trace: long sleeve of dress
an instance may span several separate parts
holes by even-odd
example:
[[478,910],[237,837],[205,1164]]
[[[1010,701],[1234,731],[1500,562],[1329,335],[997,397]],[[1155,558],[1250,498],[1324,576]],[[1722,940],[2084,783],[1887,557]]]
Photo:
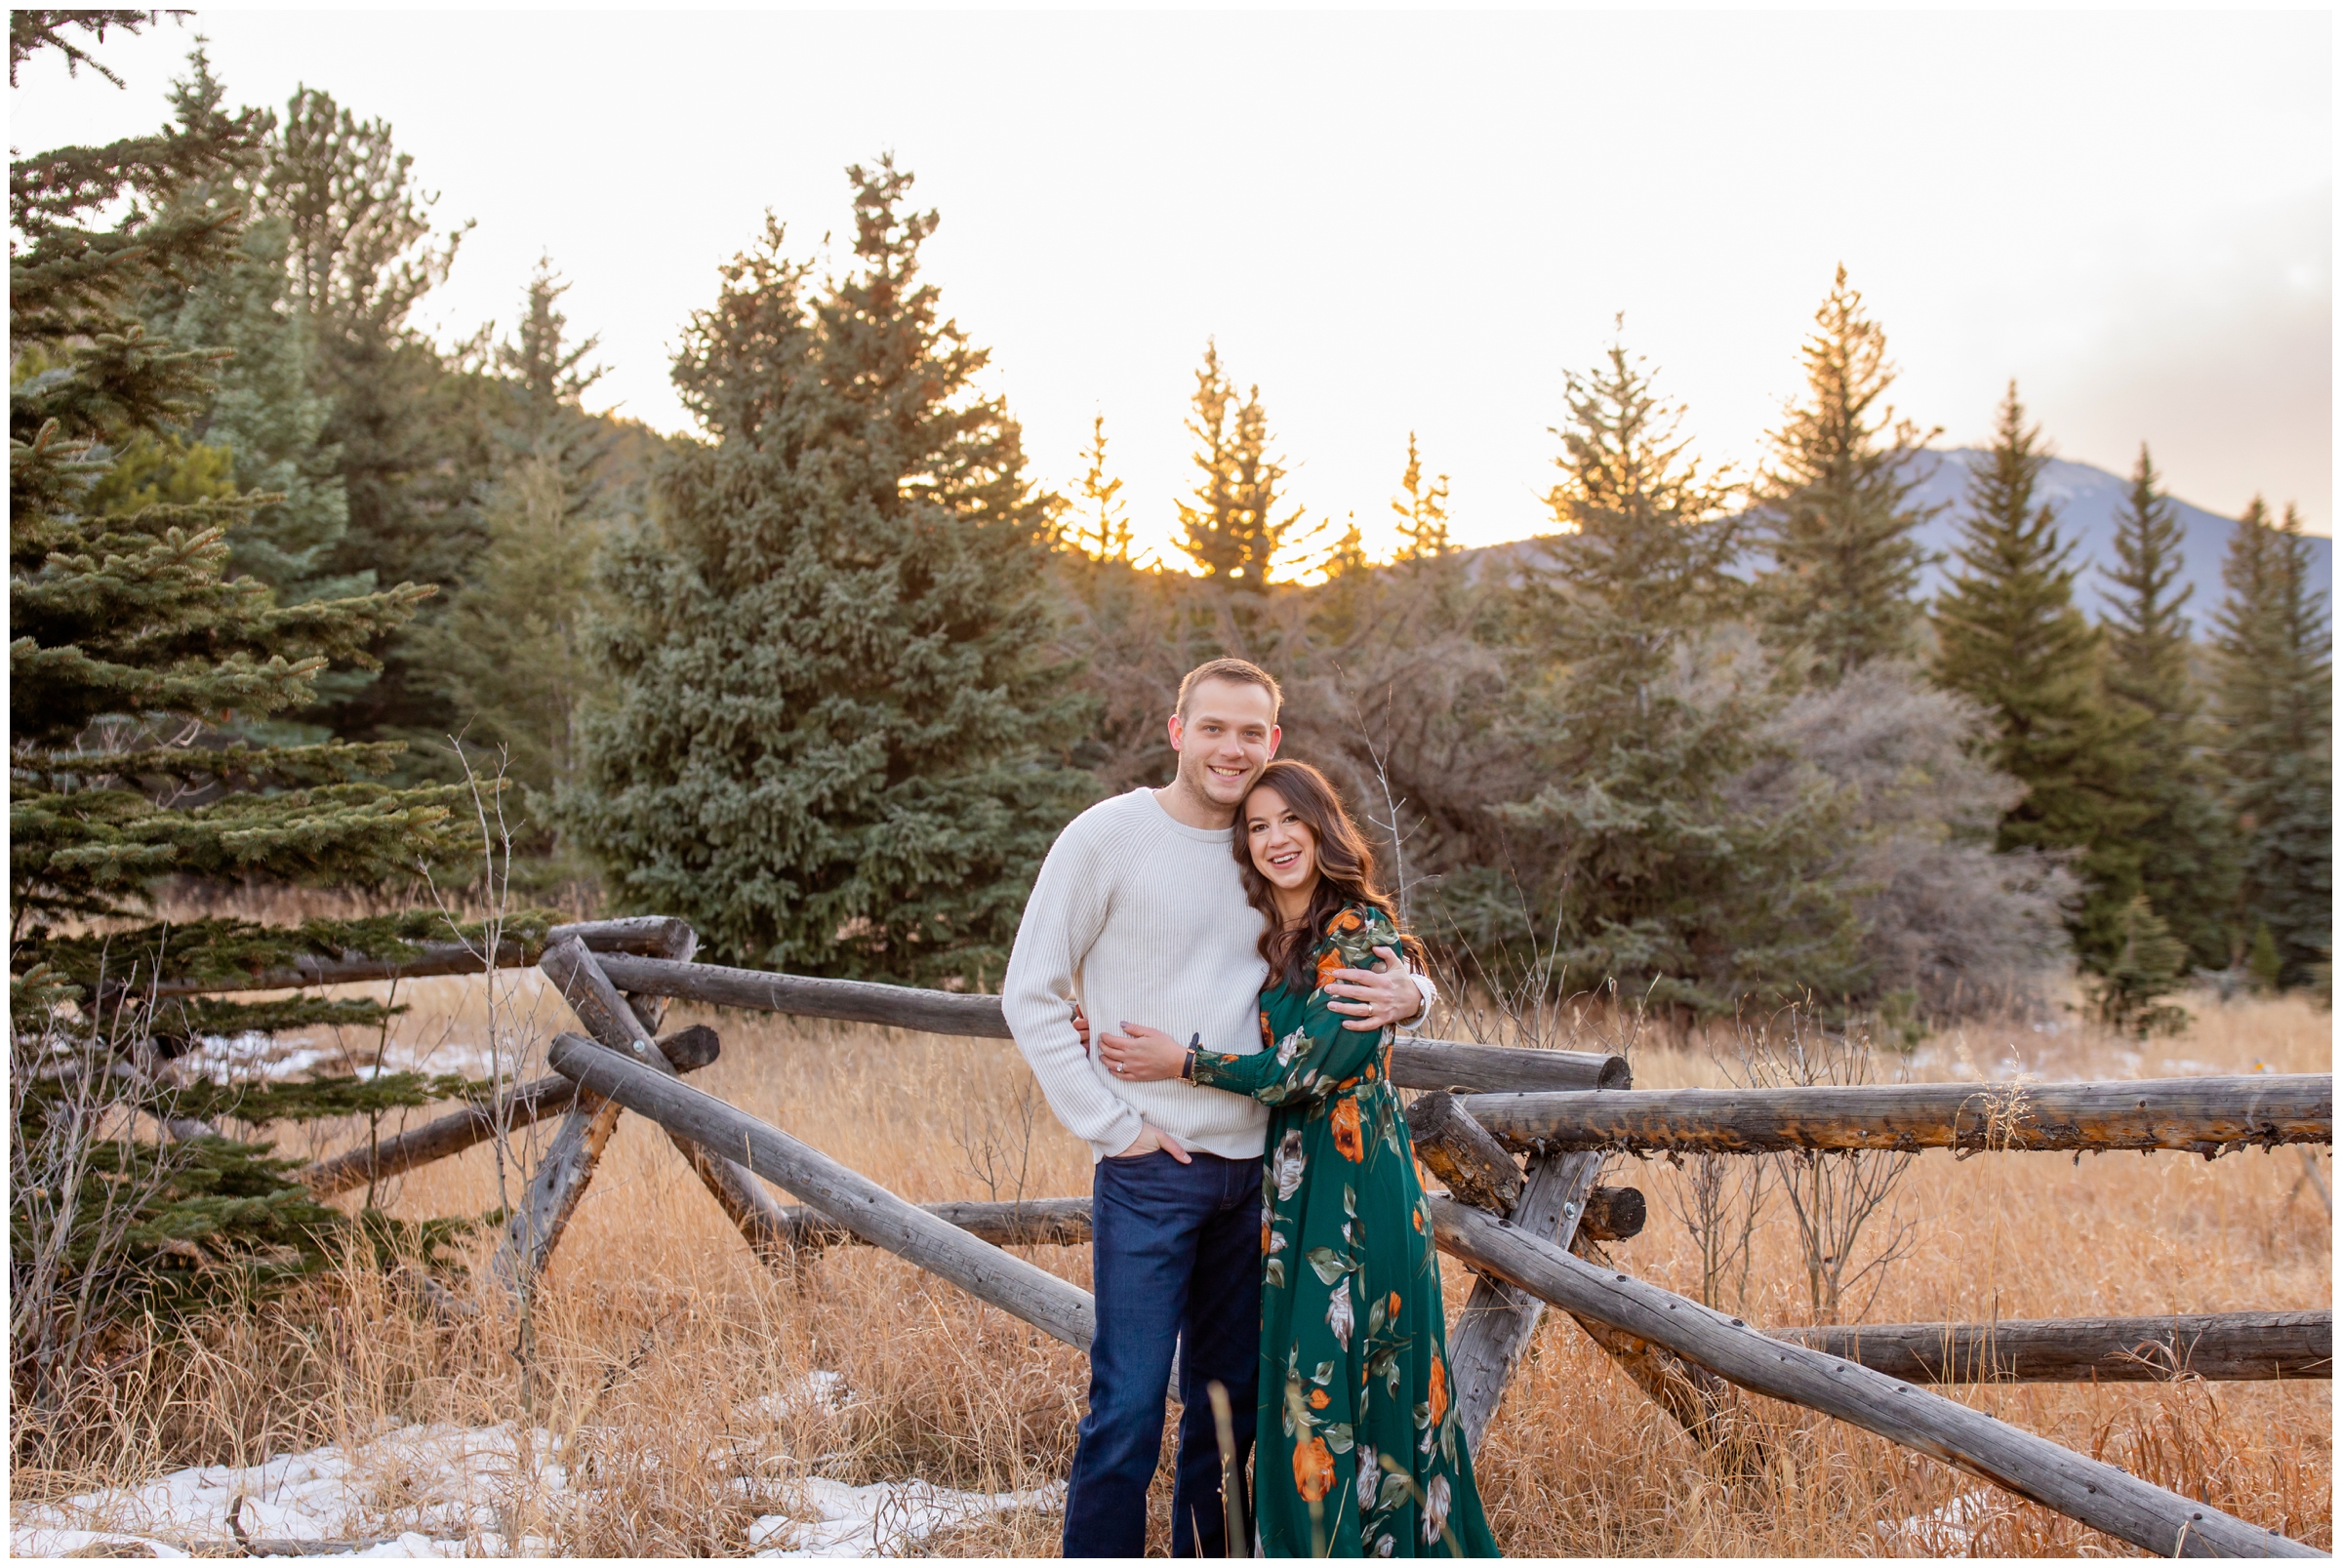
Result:
[[1371,968],[1376,945],[1396,947],[1397,932],[1386,914],[1370,905],[1353,905],[1336,913],[1311,956],[1312,971],[1320,980],[1308,998],[1301,1025],[1266,1042],[1264,1051],[1242,1055],[1198,1051],[1193,1077],[1198,1085],[1250,1096],[1272,1106],[1318,1097],[1366,1076],[1379,1058],[1388,1030],[1349,1030],[1345,1015],[1332,1011],[1322,978],[1337,968]]

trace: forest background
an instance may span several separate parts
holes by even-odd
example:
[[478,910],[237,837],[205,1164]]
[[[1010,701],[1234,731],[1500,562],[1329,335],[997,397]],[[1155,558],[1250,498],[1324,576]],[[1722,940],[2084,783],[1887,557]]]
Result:
[[[2196,973],[2265,989],[2330,987],[2330,640],[2325,592],[2295,513],[2253,503],[2235,533],[2217,604],[2195,603],[2179,583],[2179,523],[2142,444],[2093,623],[2075,603],[2080,564],[2040,483],[2050,447],[2011,385],[1958,503],[1946,588],[1920,600],[1930,432],[1896,416],[1885,333],[1842,270],[1821,295],[1768,461],[1746,479],[1711,471],[1632,339],[1569,376],[1554,411],[1553,533],[1507,547],[1457,550],[1436,453],[1392,453],[1396,557],[1369,558],[1358,524],[1296,506],[1265,392],[1200,343],[1187,496],[1126,495],[1101,416],[1080,483],[1058,495],[1031,481],[1018,423],[919,263],[938,220],[888,157],[846,171],[850,237],[824,267],[772,221],[690,311],[673,381],[701,429],[675,438],[586,410],[596,341],[565,318],[554,262],[514,283],[516,320],[448,347],[415,325],[460,249],[387,125],[308,89],[277,110],[234,109],[198,49],[160,136],[17,158],[12,184],[12,976],[20,1158],[94,1126],[51,1093],[97,1054],[169,1118],[199,1109],[159,1066],[200,1038],[386,1018],[377,1002],[170,1000],[154,983],[406,945],[492,908],[524,940],[564,910],[682,915],[719,962],[973,988],[997,983],[1029,883],[1056,829],[1091,800],[1169,776],[1163,722],[1183,671],[1223,653],[1263,663],[1288,689],[1285,752],[1325,766],[1369,823],[1418,930],[1462,983],[1561,995],[1607,987],[1687,1020],[1795,1001],[1895,1040],[1978,1009],[2031,1005],[2069,964],[2102,1022],[2141,1034],[2179,1023],[2168,997]],[[144,1144],[110,1156],[147,1173],[141,1247],[250,1232],[256,1274],[322,1257],[313,1227],[339,1223],[243,1144],[199,1172]],[[376,913],[291,926],[156,919],[158,898],[290,881],[360,892]],[[101,76],[91,46],[146,14],[15,12],[11,64],[54,47]],[[455,1092],[395,1074],[321,1083],[243,1120],[341,1114]],[[16,1220],[22,1258],[92,1222],[69,1206]],[[1176,507],[1176,552],[1133,551],[1134,508]]]

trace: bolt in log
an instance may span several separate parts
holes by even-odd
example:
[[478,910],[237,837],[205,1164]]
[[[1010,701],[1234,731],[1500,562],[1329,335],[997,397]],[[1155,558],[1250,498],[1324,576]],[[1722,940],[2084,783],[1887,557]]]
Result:
[[1504,1222],[1448,1199],[1430,1198],[1444,1249],[1474,1265],[1505,1276],[1545,1301],[1659,1345],[1754,1391],[1829,1414],[1983,1477],[2013,1493],[2158,1555],[2322,1556],[2325,1554],[1920,1388],[1822,1351],[1778,1340],[1698,1304],[1583,1261]]

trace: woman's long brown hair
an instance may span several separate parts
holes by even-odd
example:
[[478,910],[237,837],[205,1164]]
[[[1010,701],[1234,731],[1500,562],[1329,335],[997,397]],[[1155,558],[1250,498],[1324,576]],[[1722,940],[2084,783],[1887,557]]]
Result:
[[[1318,877],[1305,923],[1287,930],[1275,905],[1273,885],[1256,868],[1250,852],[1249,810],[1239,810],[1233,846],[1249,904],[1264,915],[1265,929],[1258,947],[1272,976],[1280,976],[1289,991],[1307,991],[1312,984],[1307,957],[1334,914],[1348,904],[1362,903],[1379,909],[1398,924],[1395,903],[1377,883],[1372,852],[1329,780],[1313,766],[1293,760],[1271,761],[1252,789],[1273,789],[1313,836]],[[1422,946],[1412,937],[1401,935],[1400,947],[1404,957],[1419,958]]]

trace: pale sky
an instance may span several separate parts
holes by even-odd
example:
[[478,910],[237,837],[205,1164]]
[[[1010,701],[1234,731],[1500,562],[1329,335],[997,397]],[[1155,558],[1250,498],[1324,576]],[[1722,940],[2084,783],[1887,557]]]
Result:
[[1452,483],[1457,536],[1475,544],[1545,531],[1563,370],[1591,366],[1620,310],[1706,455],[1746,468],[1797,381],[1796,347],[1841,259],[1888,332],[1902,408],[1949,444],[1980,443],[2011,376],[2060,456],[2124,471],[2146,438],[2175,494],[2231,516],[2257,491],[2331,532],[2332,33],[2328,14],[1503,13],[303,13],[203,10],[189,24],[105,47],[128,92],[39,63],[11,97],[11,145],[27,150],[148,129],[197,29],[234,101],[279,106],[303,82],[392,125],[445,219],[478,223],[426,317],[448,336],[509,321],[540,252],[575,283],[565,307],[610,367],[592,401],[672,430],[688,425],[666,379],[679,329],[772,208],[806,254],[848,226],[846,165],[892,148],[944,221],[927,254],[948,310],[987,347],[1042,480],[1070,488],[1096,411],[1142,538],[1166,540],[1189,480],[1186,404],[1207,337],[1241,382],[1259,382],[1299,501],[1384,538],[1409,429]]

